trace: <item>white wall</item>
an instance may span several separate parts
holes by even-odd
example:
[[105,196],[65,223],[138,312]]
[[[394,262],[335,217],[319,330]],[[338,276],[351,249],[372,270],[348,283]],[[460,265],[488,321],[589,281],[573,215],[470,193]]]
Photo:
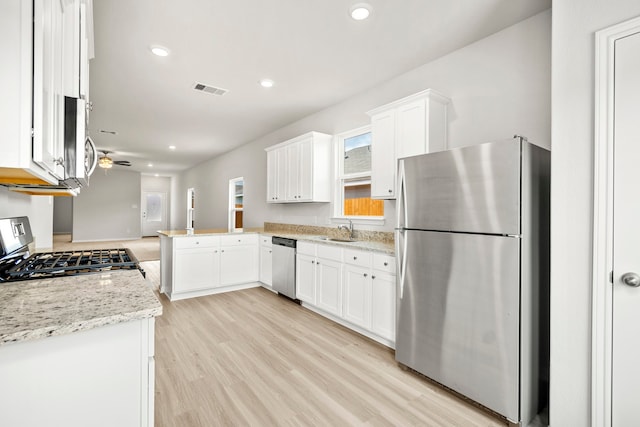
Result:
[[53,208],[53,197],[49,196],[30,196],[8,191],[5,187],[0,187],[0,218],[20,216],[28,216],[35,242],[35,246],[37,250],[46,250],[52,248],[53,244],[52,240]]
[[105,173],[103,169],[97,169],[91,178],[90,185],[83,188],[73,202],[73,224],[72,241],[90,241],[136,239],[141,237],[141,218],[140,213],[141,191],[141,173],[114,168]]
[[[508,138],[515,134],[526,135],[533,143],[550,148],[550,80],[551,12],[547,11],[482,40],[420,67],[331,107],[273,132],[235,150],[205,162],[183,173],[178,181],[176,200],[184,198],[188,187],[196,187],[196,228],[227,227],[228,180],[238,176],[245,177],[245,227],[261,226],[266,221],[327,225],[332,214],[332,207],[328,204],[266,205],[266,155],[264,148],[313,130],[331,134],[335,134],[369,124],[368,110],[427,88],[433,88],[452,98],[449,125],[450,145],[454,147]],[[382,226],[361,226],[361,228],[392,230],[395,220],[395,202],[385,202],[387,222]],[[185,217],[184,209],[178,209],[175,225],[184,229]]]
[[550,422],[552,426],[590,426],[591,312],[593,186],[594,42],[594,32],[639,15],[640,15],[640,0],[554,0],[553,7],[552,137],[553,143],[552,166],[552,231],[551,302],[551,385]]
[[72,234],[73,214],[73,197],[54,197],[53,222],[53,234]]

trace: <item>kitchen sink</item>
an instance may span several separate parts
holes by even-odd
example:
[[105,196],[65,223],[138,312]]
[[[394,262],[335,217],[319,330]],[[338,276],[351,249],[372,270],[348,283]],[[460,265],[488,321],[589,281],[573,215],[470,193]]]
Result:
[[348,239],[332,238],[325,236],[323,236],[319,238],[319,240],[330,241],[348,243],[355,243],[356,241],[357,240]]

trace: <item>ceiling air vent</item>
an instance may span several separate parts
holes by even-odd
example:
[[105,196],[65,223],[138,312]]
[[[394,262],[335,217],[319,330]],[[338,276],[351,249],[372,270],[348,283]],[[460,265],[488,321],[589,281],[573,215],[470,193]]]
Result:
[[220,96],[225,94],[229,91],[228,90],[211,86],[196,82],[193,86],[194,90]]

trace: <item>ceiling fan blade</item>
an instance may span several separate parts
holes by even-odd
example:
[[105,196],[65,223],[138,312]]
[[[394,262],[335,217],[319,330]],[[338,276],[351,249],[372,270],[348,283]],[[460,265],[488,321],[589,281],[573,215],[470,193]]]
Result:
[[113,163],[117,165],[124,166],[131,166],[131,163],[129,161],[119,160],[115,160]]

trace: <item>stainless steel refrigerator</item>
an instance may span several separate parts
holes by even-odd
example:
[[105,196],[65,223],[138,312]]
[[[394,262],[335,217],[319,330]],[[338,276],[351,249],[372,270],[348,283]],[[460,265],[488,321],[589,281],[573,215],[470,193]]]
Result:
[[516,137],[509,140],[494,142],[401,159],[399,165],[398,225],[396,232],[398,267],[398,312],[395,360],[513,421],[525,425],[548,403],[549,323],[549,218],[550,156],[548,151],[527,142],[524,138]]

